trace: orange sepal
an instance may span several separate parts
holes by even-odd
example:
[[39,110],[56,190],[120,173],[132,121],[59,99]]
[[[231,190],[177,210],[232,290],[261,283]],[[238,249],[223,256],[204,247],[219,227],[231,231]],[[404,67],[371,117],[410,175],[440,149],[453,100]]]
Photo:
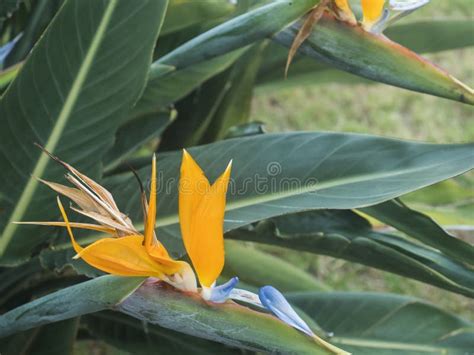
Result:
[[223,224],[226,200],[226,195],[231,169],[231,163],[223,174],[217,179],[213,185],[204,190],[203,187],[208,186],[208,181],[197,164],[188,153],[184,151],[181,169],[179,200],[179,212],[182,235],[185,247],[192,262],[202,286],[209,287],[214,283],[222,271],[224,264],[224,253]]
[[165,275],[171,275],[181,270],[183,262],[177,261],[164,257],[158,261],[147,253],[146,249],[143,245],[144,237],[140,235],[133,235],[117,238],[107,238],[101,239],[84,248],[83,248],[76,242],[72,232],[71,227],[63,206],[58,197],[58,204],[64,220],[74,248],[77,254],[74,258],[81,258],[93,267],[110,274],[121,276],[152,276],[161,278]]

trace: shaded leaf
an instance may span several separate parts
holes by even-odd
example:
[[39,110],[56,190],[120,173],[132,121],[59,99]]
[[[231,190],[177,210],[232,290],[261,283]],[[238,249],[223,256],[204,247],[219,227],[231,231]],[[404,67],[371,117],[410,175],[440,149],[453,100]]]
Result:
[[243,352],[220,344],[194,337],[142,322],[136,319],[117,312],[105,311],[100,312],[84,316],[82,320],[91,334],[107,342],[116,347],[134,354],[145,354],[147,355],[152,353],[165,354],[175,353],[180,354],[188,353],[197,354],[239,354]]
[[172,109],[167,112],[162,112],[147,114],[128,121],[117,129],[115,137],[115,143],[105,156],[104,161],[105,165],[104,169],[109,170],[119,164],[120,162],[128,157],[145,144],[154,138],[156,139],[160,137],[161,133],[169,126],[176,116],[176,112]]
[[294,304],[302,309],[322,326],[326,330],[335,333],[331,340],[335,344],[355,354],[375,354],[379,355],[392,354],[420,355],[429,353],[444,354],[462,354],[469,353],[474,347],[474,324],[450,314],[434,306],[417,299],[401,296],[376,293],[352,293],[304,293],[288,295],[288,299]]
[[248,121],[250,117],[251,102],[253,95],[253,89],[256,76],[262,60],[262,52],[268,42],[263,42],[254,46],[245,53],[234,65],[228,72],[227,80],[229,84],[229,89],[225,94],[210,122],[209,126],[199,144],[208,143],[224,138],[230,128],[235,125],[242,124]]
[[199,144],[209,127],[216,112],[230,88],[230,84],[228,80],[229,72],[232,69],[228,69],[223,72],[215,76],[204,83],[192,93],[177,103],[178,117],[164,134],[159,146],[159,152],[191,147]]
[[253,46],[234,62],[232,67],[217,75],[203,84],[200,88],[177,104],[178,118],[165,133],[159,147],[159,151],[165,151],[184,148],[221,139],[230,127],[248,120],[250,113],[250,106],[255,76],[260,63],[261,53],[265,43]]
[[241,49],[229,53],[181,70],[163,71],[163,65],[155,62],[152,66],[150,72],[150,78],[143,94],[134,109],[130,114],[132,117],[146,113],[154,112],[167,106],[184,97],[197,87],[210,78],[226,69],[235,62],[235,61],[246,49]]
[[235,230],[227,234],[227,238],[232,238],[276,245],[297,250],[332,256],[354,262],[377,268],[438,286],[474,298],[474,274],[471,269],[437,251],[409,241],[405,238],[385,233],[380,233],[373,231],[370,225],[365,219],[350,211],[311,211],[282,216],[261,222],[252,227]]
[[314,277],[297,266],[270,254],[261,251],[252,247],[245,246],[238,242],[226,240],[225,245],[225,265],[223,273],[229,278],[237,275],[242,282],[259,287],[267,285],[272,285],[282,292],[303,291],[329,291],[329,287]]
[[73,345],[75,341],[79,323],[79,318],[72,318],[40,327],[34,340],[29,346],[29,353],[37,355],[73,355]]
[[100,276],[105,274],[103,272],[91,266],[81,259],[72,259],[77,253],[72,249],[54,250],[46,249],[41,252],[39,257],[42,267],[46,269],[54,271],[60,273],[64,271],[67,266],[72,267],[75,272],[80,275],[84,275],[88,277],[95,277]]
[[0,4],[0,27],[3,22],[3,21],[11,16],[13,12],[15,12],[18,8],[19,7],[22,0],[3,0]]
[[51,20],[58,10],[60,3],[56,1],[36,1],[33,5],[31,13],[28,17],[28,21],[16,46],[8,56],[6,60],[6,65],[9,66],[13,65],[25,59],[28,54],[40,36],[44,31]]

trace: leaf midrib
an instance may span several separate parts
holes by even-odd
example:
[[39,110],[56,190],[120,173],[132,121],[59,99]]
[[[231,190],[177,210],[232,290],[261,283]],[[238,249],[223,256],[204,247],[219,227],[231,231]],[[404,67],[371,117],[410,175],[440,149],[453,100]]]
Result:
[[[93,62],[96,56],[99,47],[105,35],[106,30],[112,17],[113,12],[117,5],[117,0],[109,0],[101,20],[87,51],[84,60],[79,69],[71,87],[51,133],[45,145],[45,149],[53,153],[55,150],[72,112]],[[20,221],[25,213],[37,187],[39,182],[37,178],[42,177],[50,158],[45,154],[41,154],[15,207],[7,223],[3,234],[0,240],[0,257],[3,255],[13,236],[18,226],[11,222]]]

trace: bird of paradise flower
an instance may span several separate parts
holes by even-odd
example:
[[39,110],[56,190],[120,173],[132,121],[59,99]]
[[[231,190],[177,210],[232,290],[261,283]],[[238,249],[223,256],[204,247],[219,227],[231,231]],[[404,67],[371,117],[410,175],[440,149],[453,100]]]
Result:
[[[143,189],[141,196],[144,219],[144,233],[139,233],[128,216],[119,210],[111,193],[99,184],[60,159],[46,152],[67,169],[66,179],[75,186],[71,187],[39,179],[45,184],[58,193],[71,199],[79,208],[71,206],[73,210],[96,221],[99,224],[70,222],[59,197],[57,199],[58,206],[64,221],[38,222],[17,222],[23,224],[31,224],[66,227],[73,247],[76,252],[75,259],[80,258],[92,266],[106,273],[119,276],[145,276],[153,280],[166,282],[181,291],[199,293],[204,300],[215,303],[221,303],[231,299],[249,303],[269,311],[285,323],[313,338],[319,345],[336,354],[349,354],[344,351],[328,343],[316,335],[294,310],[279,291],[271,286],[265,286],[260,289],[258,295],[249,291],[235,288],[239,278],[234,277],[223,285],[216,286],[217,280],[223,270],[225,258],[223,228],[227,189],[231,173],[232,160],[228,165],[220,177],[211,185],[202,170],[189,153],[183,150],[179,184],[179,219],[184,245],[194,268],[201,287],[197,287],[196,276],[188,262],[173,259],[157,237],[155,231],[157,200],[156,157],[152,157],[149,202]],[[75,240],[72,228],[93,230],[107,235],[84,248]]]

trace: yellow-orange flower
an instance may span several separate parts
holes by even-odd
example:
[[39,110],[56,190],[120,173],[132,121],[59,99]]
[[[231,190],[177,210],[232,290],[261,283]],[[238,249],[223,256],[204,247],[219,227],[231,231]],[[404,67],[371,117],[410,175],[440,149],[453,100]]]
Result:
[[223,268],[224,262],[223,220],[226,202],[226,195],[231,169],[231,162],[222,175],[211,185],[201,169],[188,152],[184,150],[181,171],[179,191],[179,214],[181,231],[185,247],[196,271],[200,282],[203,287],[212,287]]
[[[155,229],[157,202],[156,159],[153,155],[149,202],[143,192],[142,199],[145,221],[143,234],[136,229],[126,215],[120,212],[110,192],[94,181],[52,155],[51,157],[63,165],[70,172],[65,176],[76,188],[72,188],[52,182],[42,181],[54,190],[74,201],[80,207],[72,209],[95,220],[100,224],[78,223],[70,222],[59,198],[57,200],[64,222],[22,222],[26,224],[36,224],[66,227],[76,254],[75,258],[80,258],[96,268],[107,273],[120,276],[135,276],[156,277],[184,290],[197,291],[195,275],[187,262],[172,259],[166,249],[155,236]],[[184,150],[181,171],[179,197],[179,216],[184,244],[203,288],[202,294],[204,298],[210,299],[213,285],[224,267],[224,254],[223,225],[227,187],[230,177],[231,163],[221,176],[211,186],[201,169],[189,154]],[[93,230],[109,235],[85,247],[81,246],[75,239],[72,228],[79,228]]]

